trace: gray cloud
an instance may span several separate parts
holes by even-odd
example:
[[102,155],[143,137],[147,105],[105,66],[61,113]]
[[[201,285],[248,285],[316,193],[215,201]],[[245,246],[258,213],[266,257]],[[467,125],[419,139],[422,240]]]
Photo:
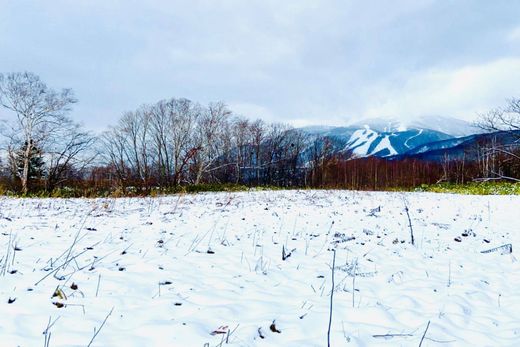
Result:
[[520,3],[511,1],[422,1],[418,0],[380,1],[242,1],[236,0],[208,1],[100,1],[96,0],[56,1],[0,0],[0,66],[2,71],[33,70],[53,87],[73,87],[80,101],[73,114],[90,128],[99,129],[116,121],[122,111],[135,108],[140,104],[174,96],[205,102],[222,99],[246,116],[304,124],[322,123],[340,124],[352,119],[370,116],[389,116],[407,119],[422,115],[438,113],[471,119],[477,111],[500,104],[505,98],[520,94],[518,78]]

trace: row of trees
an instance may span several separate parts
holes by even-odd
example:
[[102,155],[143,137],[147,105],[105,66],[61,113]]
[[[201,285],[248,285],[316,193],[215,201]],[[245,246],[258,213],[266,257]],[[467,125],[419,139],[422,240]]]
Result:
[[408,188],[417,187],[423,184],[435,184],[444,182],[462,184],[473,181],[484,181],[497,180],[520,181],[520,154],[519,145],[513,146],[507,146],[507,152],[512,155],[505,154],[502,146],[492,142],[486,143],[479,143],[462,155],[451,159],[447,154],[441,160],[431,161],[415,159],[391,160],[374,157],[347,160],[334,158],[328,161],[323,165],[317,166],[313,171],[311,186],[318,187],[331,187],[361,190],[382,190],[394,188]]
[[260,120],[253,121],[240,117],[234,116],[224,103],[218,102],[203,106],[186,99],[170,99],[160,101],[152,105],[144,105],[135,111],[125,113],[116,126],[102,135],[100,143],[103,162],[110,168],[120,186],[138,186],[147,189],[154,187],[176,187],[183,184],[218,183],[228,182],[237,183],[288,185],[301,184],[300,173],[304,159],[302,155],[305,147],[306,139],[302,132],[282,124],[266,124]]
[[56,91],[50,88],[33,73],[0,74],[0,104],[12,117],[4,121],[0,130],[4,140],[2,173],[3,184],[25,193],[41,190],[51,191],[56,188],[67,186],[92,186],[97,189],[130,188],[147,191],[153,188],[175,188],[181,185],[208,183],[239,183],[255,185],[278,185],[282,186],[303,185],[305,180],[304,151],[308,139],[301,131],[284,124],[267,124],[261,120],[252,121],[234,115],[224,103],[218,102],[205,106],[186,99],[175,99],[163,100],[151,105],[143,105],[136,110],[124,113],[115,126],[98,136],[87,132],[69,116],[73,106],[77,101],[70,89]]
[[[520,176],[520,172],[515,171],[520,162],[520,157],[515,148],[489,144],[477,159],[470,162],[448,160],[444,163],[429,163],[417,161],[390,161],[376,158],[352,160],[334,155],[329,139],[325,137],[310,137],[303,132],[284,124],[267,124],[261,120],[252,121],[235,115],[223,102],[202,105],[186,99],[167,99],[124,113],[115,126],[98,136],[86,131],[69,116],[73,105],[78,102],[70,88],[57,91],[50,88],[33,73],[20,73],[0,74],[0,105],[10,118],[1,120],[0,129],[3,145],[0,152],[2,185],[25,194],[31,191],[51,191],[60,187],[89,188],[98,191],[120,188],[126,191],[133,189],[145,192],[155,188],[168,189],[186,185],[209,183],[236,183],[253,185],[302,186],[339,186],[360,189],[377,189],[400,186],[410,186],[444,180],[459,182],[477,177],[512,179]],[[493,110],[480,117],[482,128],[491,131],[503,130],[512,131],[520,129],[520,99],[512,99],[506,108]]]

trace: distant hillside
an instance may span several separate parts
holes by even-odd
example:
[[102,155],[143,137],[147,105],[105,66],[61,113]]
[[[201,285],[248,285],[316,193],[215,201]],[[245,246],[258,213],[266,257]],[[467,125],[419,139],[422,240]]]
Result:
[[308,126],[301,129],[308,134],[327,138],[332,146],[333,153],[340,155],[351,156],[359,158],[368,156],[387,157],[403,154],[419,146],[438,141],[454,139],[460,136],[475,133],[479,130],[469,123],[461,120],[445,117],[423,117],[407,123],[387,119],[370,119],[343,127],[323,126]]
[[431,161],[441,161],[447,158],[451,160],[466,158],[467,159],[476,159],[478,146],[492,141],[499,145],[516,145],[520,146],[520,131],[503,131],[494,133],[480,134],[476,134],[464,137],[456,138],[428,143],[416,147],[399,155],[394,156],[390,159],[414,158]]

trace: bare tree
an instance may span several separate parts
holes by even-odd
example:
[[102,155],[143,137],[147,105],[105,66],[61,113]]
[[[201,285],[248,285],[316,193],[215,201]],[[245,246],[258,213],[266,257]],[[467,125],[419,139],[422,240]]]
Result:
[[166,101],[161,101],[151,107],[151,117],[152,137],[157,157],[157,172],[160,184],[166,184],[170,181],[172,174],[171,146],[172,148],[169,138],[169,133],[171,122]]
[[318,186],[326,181],[325,175],[327,171],[327,167],[333,158],[333,146],[329,137],[325,136],[315,135],[313,139],[310,140],[309,152],[308,158],[311,169],[310,173],[311,175],[311,182],[314,186]]
[[49,144],[45,154],[47,171],[46,176],[46,188],[48,191],[63,183],[68,179],[67,174],[74,172],[80,172],[96,158],[97,152],[92,149],[95,141],[95,137],[85,131],[78,125],[69,120],[62,124],[54,141]]
[[128,160],[133,171],[134,176],[141,181],[142,185],[146,188],[148,188],[151,174],[151,164],[153,161],[153,153],[149,147],[150,139],[150,113],[145,105],[143,106],[135,112],[126,112],[120,122],[120,131],[126,135],[128,149],[127,147]]
[[195,135],[196,139],[196,147],[200,149],[194,157],[194,184],[200,184],[204,174],[209,173],[220,166],[215,166],[217,161],[226,151],[226,142],[229,138],[229,132],[223,130],[227,129],[229,119],[231,112],[223,102],[211,103],[201,116],[198,121]]
[[480,180],[497,179],[503,179],[515,181],[520,181],[520,177],[512,177],[510,173],[520,166],[520,98],[511,98],[505,107],[493,109],[484,114],[480,115],[477,125],[482,129],[489,132],[505,132],[511,139],[507,141],[499,142],[495,136],[486,144],[480,146],[481,157],[485,159],[483,169],[484,178],[480,178]]
[[486,131],[511,131],[520,130],[520,98],[511,98],[505,107],[492,109],[486,113],[479,115],[479,120],[477,124],[480,128]]
[[287,141],[287,149],[286,154],[287,162],[286,166],[288,171],[286,179],[288,185],[296,185],[301,183],[301,178],[305,177],[305,168],[303,164],[305,160],[303,157],[304,150],[309,144],[309,137],[305,133],[298,129],[293,129],[288,132]]
[[145,106],[143,106],[136,111],[125,112],[119,121],[118,125],[102,136],[103,149],[105,153],[104,157],[107,163],[114,168],[121,185],[125,188],[129,182],[136,183],[148,190],[153,173],[152,170],[155,154],[152,148],[151,133],[151,111]]
[[161,169],[165,174],[168,183],[172,183],[176,186],[180,184],[190,159],[198,152],[199,146],[195,143],[194,134],[197,122],[201,115],[202,111],[201,107],[187,99],[169,99],[171,100],[159,102],[154,108],[154,122],[156,142],[158,149],[161,153],[159,162]]
[[263,164],[266,168],[266,172],[265,183],[272,184],[281,184],[284,177],[283,172],[286,165],[287,153],[288,147],[290,144],[288,140],[288,135],[292,129],[289,125],[280,123],[274,123],[269,126],[267,130],[266,138],[264,142],[263,160]]
[[113,170],[117,178],[118,185],[121,186],[125,191],[130,174],[127,162],[128,155],[127,150],[127,141],[124,135],[119,128],[115,127],[105,132],[101,136],[101,155],[111,170]]
[[231,131],[232,135],[235,158],[234,162],[237,170],[235,180],[238,183],[242,178],[242,170],[246,165],[247,159],[250,157],[249,148],[251,145],[251,140],[250,124],[248,119],[240,117],[237,117],[233,119],[231,126]]
[[130,181],[148,189],[152,183],[162,186],[179,185],[184,176],[190,160],[196,156],[199,150],[195,137],[197,122],[202,111],[199,106],[186,99],[171,99],[161,101],[149,106],[143,105],[138,110],[125,113],[116,126],[102,136],[103,149],[105,162],[113,168],[121,185],[125,188]]
[[252,142],[253,152],[251,156],[251,166],[255,166],[255,174],[256,184],[259,184],[261,168],[262,166],[262,144],[264,143],[266,135],[266,127],[265,123],[261,120],[257,118],[250,126],[250,134]]
[[0,105],[13,112],[15,116],[13,121],[9,123],[8,128],[5,134],[8,138],[10,143],[11,155],[14,155],[14,149],[20,149],[20,160],[15,162],[18,167],[15,171],[20,179],[23,193],[28,193],[29,172],[34,147],[43,148],[47,142],[57,133],[63,123],[67,121],[66,115],[71,109],[72,104],[77,102],[71,89],[63,89],[58,92],[51,89],[35,74],[28,72],[18,73],[0,74]]

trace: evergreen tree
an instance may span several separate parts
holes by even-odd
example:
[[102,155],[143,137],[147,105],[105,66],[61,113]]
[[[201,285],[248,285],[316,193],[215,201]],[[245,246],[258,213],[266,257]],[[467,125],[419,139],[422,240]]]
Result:
[[[42,150],[36,145],[33,142],[30,146],[29,159],[29,164],[28,179],[41,179],[44,175],[44,166],[45,164],[43,159]],[[10,160],[11,160],[12,174],[16,177],[20,177],[23,172],[25,155],[26,155],[27,142],[12,154]]]

